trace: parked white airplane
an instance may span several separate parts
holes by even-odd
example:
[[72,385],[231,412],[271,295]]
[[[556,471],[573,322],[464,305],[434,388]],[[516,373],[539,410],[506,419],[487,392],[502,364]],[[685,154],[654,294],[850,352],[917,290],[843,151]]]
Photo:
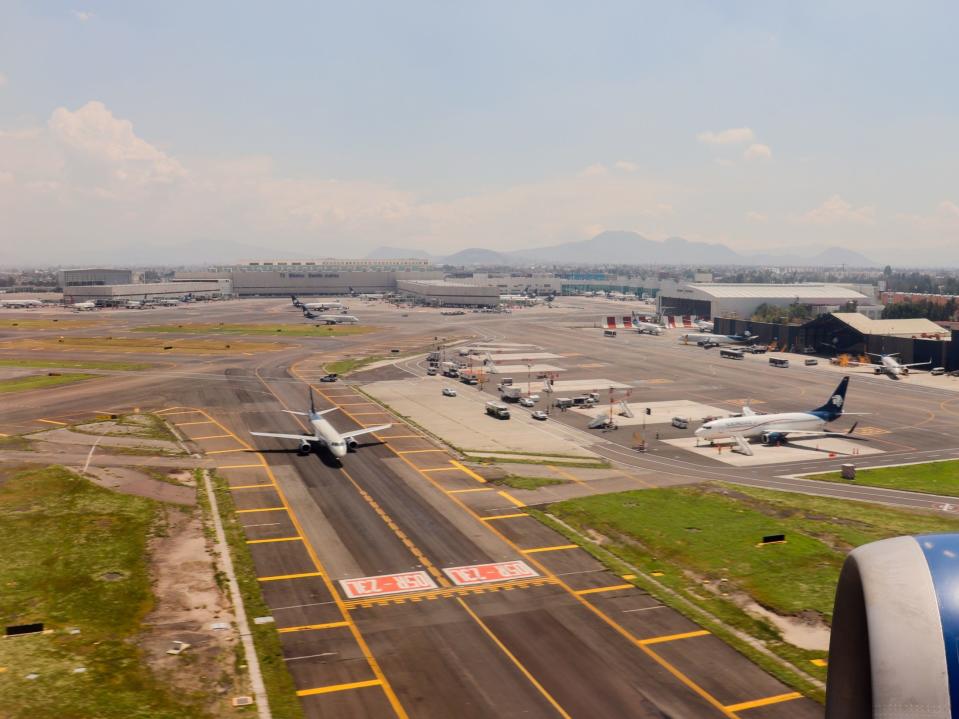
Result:
[[859,366],[863,366],[872,368],[876,374],[885,374],[894,379],[898,380],[901,376],[905,376],[909,374],[910,368],[915,367],[928,365],[932,364],[931,360],[925,362],[904,364],[899,362],[898,358],[898,353],[886,354],[881,354],[867,353],[868,355],[879,358],[880,363],[854,363]]
[[645,334],[660,335],[664,333],[665,328],[657,324],[633,319],[633,325],[640,334]]
[[34,299],[10,299],[8,300],[0,300],[0,306],[7,308],[24,308],[39,307],[43,305],[42,301]]
[[325,314],[315,317],[318,319],[328,324],[356,324],[360,321],[357,317],[350,315],[340,315]]
[[291,295],[291,299],[294,306],[300,309],[304,309],[313,311],[346,310],[346,306],[339,302],[333,301],[301,302],[295,295]]
[[71,308],[76,311],[92,311],[97,309],[95,302],[91,301],[84,302],[72,303]]
[[849,439],[862,439],[851,435],[856,425],[844,434],[826,431],[824,426],[842,416],[844,400],[850,377],[844,377],[827,402],[811,411],[767,414],[757,414],[747,406],[743,408],[742,416],[713,420],[705,423],[693,433],[697,438],[709,440],[733,438],[744,454],[752,456],[753,452],[748,443],[747,438],[759,437],[764,444],[774,444],[796,439],[823,437],[841,437]]
[[718,346],[725,343],[738,344],[751,344],[757,341],[758,337],[747,330],[741,335],[720,335],[709,333],[684,333],[679,336],[679,341],[685,344],[694,343],[705,346]]
[[313,435],[255,432],[249,434],[257,436],[296,440],[300,442],[298,453],[302,455],[309,454],[314,445],[327,449],[335,458],[339,459],[345,456],[351,447],[357,444],[355,438],[359,436],[384,430],[393,425],[387,424],[342,433],[338,432],[323,416],[338,409],[337,407],[317,412],[315,408],[312,390],[310,390],[310,409],[308,413],[289,410],[283,410],[289,413],[308,417],[313,430]]

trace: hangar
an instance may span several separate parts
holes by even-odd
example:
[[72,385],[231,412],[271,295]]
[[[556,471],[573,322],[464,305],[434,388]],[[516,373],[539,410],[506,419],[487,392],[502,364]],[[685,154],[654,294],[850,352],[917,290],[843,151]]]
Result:
[[193,281],[182,281],[104,285],[89,285],[64,288],[63,299],[65,303],[74,303],[94,301],[101,305],[114,305],[136,300],[177,299],[189,296],[198,299],[220,298],[233,295],[229,280],[197,280]]
[[854,305],[857,311],[869,317],[879,318],[883,308],[863,293],[843,285],[820,283],[775,284],[749,284],[698,282],[664,282],[657,299],[657,307],[661,315],[690,315],[714,318],[749,319],[761,305],[787,306],[793,304],[812,305],[817,314],[843,310]]
[[397,289],[400,295],[406,296],[421,304],[436,306],[480,307],[494,307],[500,304],[500,292],[498,287],[468,284],[459,282],[439,279],[427,280],[410,280],[402,279],[397,281]]
[[882,354],[898,354],[902,363],[929,362],[932,367],[944,367],[949,370],[959,369],[959,332],[952,332],[926,319],[873,320],[857,312],[834,312],[822,315],[804,324],[775,324],[725,318],[716,318],[714,332],[721,334],[739,334],[748,331],[758,336],[761,343],[777,346],[784,350],[812,352],[828,356],[843,354],[860,355],[867,353]]

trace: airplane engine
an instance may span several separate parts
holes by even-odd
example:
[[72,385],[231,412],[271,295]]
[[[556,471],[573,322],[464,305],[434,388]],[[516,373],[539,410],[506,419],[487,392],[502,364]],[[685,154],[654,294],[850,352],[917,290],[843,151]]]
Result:
[[346,439],[347,451],[355,451],[358,444],[356,440],[352,438]]
[[307,441],[303,441],[299,446],[298,450],[298,454],[302,455],[306,455],[310,453],[312,448],[311,444]]
[[910,370],[908,367],[902,367],[901,372],[902,374],[907,375],[909,374]]
[[884,369],[881,367],[876,367],[878,368],[874,368],[874,374],[879,375],[883,373]]
[[762,444],[773,445],[787,442],[787,435],[781,432],[764,432],[761,436]]
[[959,715],[959,538],[959,533],[897,537],[860,546],[849,554],[842,569],[836,591],[830,645],[825,719],[871,719],[875,717],[897,717],[903,719],[949,719]]

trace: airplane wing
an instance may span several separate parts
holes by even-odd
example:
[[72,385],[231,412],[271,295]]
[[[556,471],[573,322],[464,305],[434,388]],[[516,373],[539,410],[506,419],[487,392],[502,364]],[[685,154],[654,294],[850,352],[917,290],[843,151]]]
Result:
[[748,405],[744,405],[742,408],[742,416],[753,416],[757,413]]
[[383,425],[365,428],[349,432],[343,433],[340,436],[344,439],[350,439],[365,434],[377,432],[388,428],[392,426],[392,423]]
[[824,430],[819,431],[809,430],[780,430],[773,428],[768,429],[766,432],[785,435],[789,439],[803,439],[831,437],[867,441],[863,436],[853,434],[858,425],[857,421],[847,432],[839,432]]
[[316,438],[310,435],[296,434],[273,433],[257,432],[250,432],[251,435],[257,436],[277,438],[290,439],[302,441],[305,440],[310,441]]
[[915,363],[904,364],[900,364],[901,367],[914,367],[927,365],[932,364],[931,359],[930,361]]

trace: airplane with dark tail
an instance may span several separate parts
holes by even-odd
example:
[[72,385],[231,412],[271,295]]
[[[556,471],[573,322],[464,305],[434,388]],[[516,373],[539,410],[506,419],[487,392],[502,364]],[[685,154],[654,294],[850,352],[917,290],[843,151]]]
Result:
[[282,410],[290,414],[308,417],[309,423],[313,430],[313,435],[257,432],[250,432],[250,435],[294,440],[300,442],[298,453],[302,455],[307,455],[315,448],[326,449],[334,458],[339,459],[345,457],[349,450],[354,449],[357,445],[356,438],[363,435],[377,432],[390,428],[392,424],[386,424],[342,433],[336,430],[324,416],[340,408],[334,407],[326,410],[316,411],[315,407],[312,389],[310,389],[310,407],[309,412],[302,412],[290,410]]

